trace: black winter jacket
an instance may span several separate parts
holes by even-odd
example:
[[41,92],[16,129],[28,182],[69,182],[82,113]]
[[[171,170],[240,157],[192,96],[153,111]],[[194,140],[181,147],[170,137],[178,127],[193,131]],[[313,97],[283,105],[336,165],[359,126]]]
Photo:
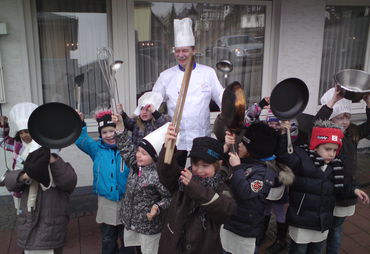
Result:
[[[359,140],[368,137],[370,134],[370,109],[366,108],[367,121],[359,125],[351,124],[345,132],[344,134],[343,143],[339,156],[340,156],[343,162],[344,174],[344,183],[346,190],[341,194],[336,196],[336,205],[339,206],[344,206],[344,207],[353,205],[357,203],[357,197],[354,193],[354,189],[356,188],[358,184],[356,180],[357,166],[357,147]],[[329,118],[333,111],[334,110],[325,105],[323,105],[316,115],[314,120],[320,119],[325,120],[329,119]]]
[[293,171],[295,175],[294,181],[289,190],[289,206],[287,214],[287,220],[289,225],[296,227],[320,231],[322,232],[332,227],[333,211],[335,204],[335,195],[334,186],[333,167],[329,163],[325,171],[322,171],[320,167],[315,166],[307,151],[299,147],[294,147],[294,153],[289,155],[286,151],[286,135],[279,136],[278,160],[290,167]]
[[266,198],[274,182],[277,175],[272,169],[266,167],[264,163],[256,160],[248,160],[238,166],[234,167],[234,173],[231,179],[231,188],[233,196],[237,204],[237,207],[231,218],[224,224],[224,228],[238,235],[245,237],[257,237],[263,228],[264,214],[266,203]]

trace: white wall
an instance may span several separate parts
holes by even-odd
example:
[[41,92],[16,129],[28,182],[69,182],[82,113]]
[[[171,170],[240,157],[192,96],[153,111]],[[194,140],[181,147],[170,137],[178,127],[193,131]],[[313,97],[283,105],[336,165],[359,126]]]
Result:
[[305,112],[311,114],[315,113],[318,97],[320,74],[324,27],[325,7],[325,0],[282,0],[280,24],[280,29],[277,72],[277,83],[287,78],[296,77],[304,81],[308,85],[310,95],[309,102]]

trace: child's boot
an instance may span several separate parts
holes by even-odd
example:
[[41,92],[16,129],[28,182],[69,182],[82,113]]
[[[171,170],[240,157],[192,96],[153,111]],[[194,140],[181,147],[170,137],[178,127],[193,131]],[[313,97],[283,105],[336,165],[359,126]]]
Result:
[[287,245],[286,240],[286,236],[288,228],[288,224],[284,223],[281,223],[277,222],[277,237],[275,241],[266,251],[270,254],[276,254],[283,250]]

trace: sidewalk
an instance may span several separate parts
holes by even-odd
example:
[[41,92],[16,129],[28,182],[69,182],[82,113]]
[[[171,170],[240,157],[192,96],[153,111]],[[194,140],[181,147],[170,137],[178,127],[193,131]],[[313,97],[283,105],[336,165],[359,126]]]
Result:
[[[101,243],[99,226],[95,222],[95,214],[79,217],[71,220],[68,227],[68,239],[64,251],[65,254],[97,254],[101,253]],[[354,216],[347,218],[344,224],[344,229],[342,243],[341,254],[366,254],[370,253],[370,206],[365,206],[359,203],[356,208],[356,213]],[[0,231],[0,254],[21,254],[22,250],[16,245],[16,230],[8,230],[6,231]],[[272,239],[270,239],[261,246],[261,254],[263,254],[265,247],[272,243]],[[363,189],[370,196],[370,185]]]

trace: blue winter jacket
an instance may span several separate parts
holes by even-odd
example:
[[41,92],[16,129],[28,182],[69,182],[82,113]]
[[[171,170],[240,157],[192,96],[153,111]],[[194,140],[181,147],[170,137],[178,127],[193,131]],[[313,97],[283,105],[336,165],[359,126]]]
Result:
[[129,173],[129,169],[123,162],[119,151],[110,145],[105,143],[100,139],[97,141],[88,136],[87,127],[84,125],[80,136],[75,143],[77,147],[90,156],[93,161],[93,192],[100,196],[102,196],[112,201],[119,201],[123,196],[125,192],[127,179]]

